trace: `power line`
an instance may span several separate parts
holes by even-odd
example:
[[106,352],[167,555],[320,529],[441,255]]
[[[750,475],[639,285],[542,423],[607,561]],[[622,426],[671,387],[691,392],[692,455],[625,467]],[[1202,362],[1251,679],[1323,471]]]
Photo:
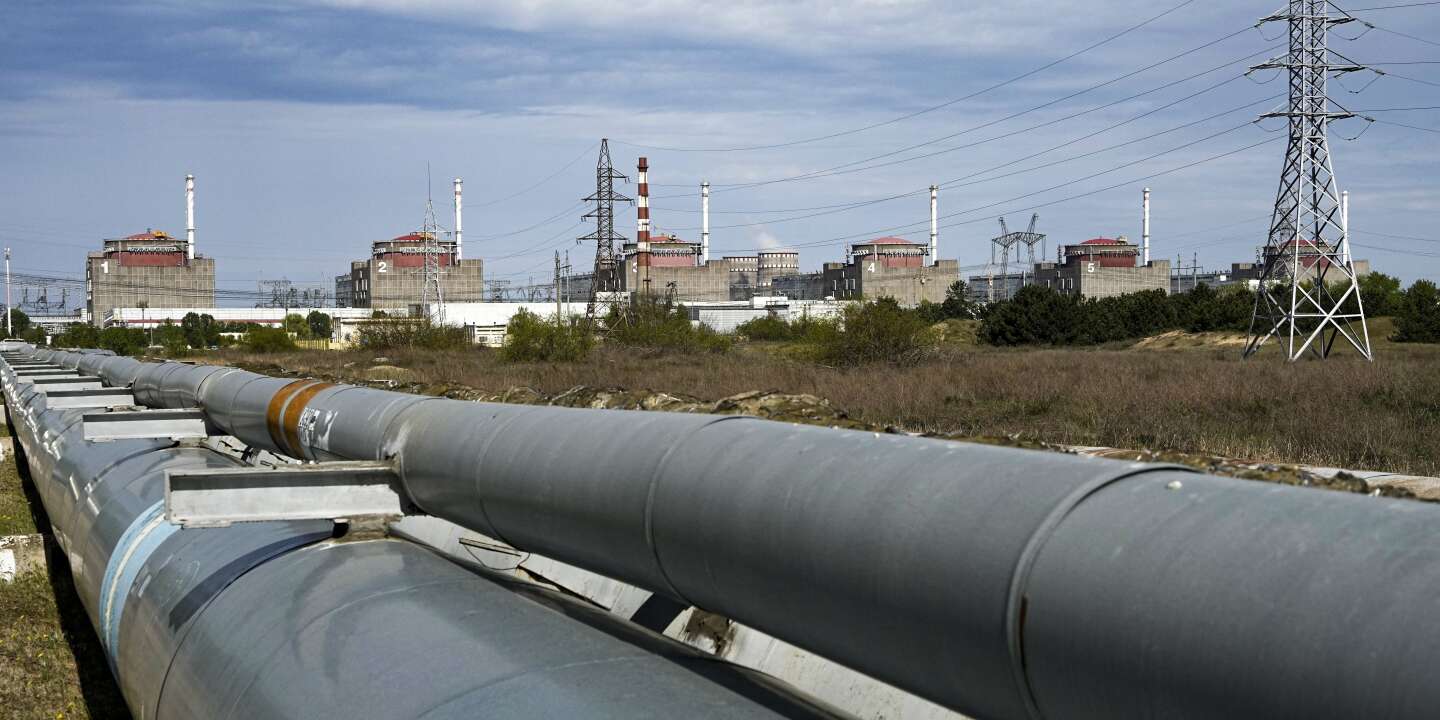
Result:
[[882,163],[866,164],[949,140],[1024,116],[1108,86],[1212,46],[1249,30],[1248,27],[1151,64],[1069,94],[1014,113],[955,132],[892,151],[822,169],[791,176],[736,184],[712,184],[717,193],[746,189],[774,184],[842,175],[924,159],[958,151],[1062,122],[1164,90],[1267,53],[1279,47],[1274,46],[1132,95],[1042,123],[975,142]]
[[1432,243],[1440,243],[1440,239],[1419,237],[1406,235],[1400,235],[1367,230],[1363,231],[1351,231],[1369,235],[1374,235],[1388,238],[1409,240]]
[[[981,179],[972,179],[999,169],[1015,165],[1017,161],[1009,162],[967,175],[942,181],[938,184],[946,188],[967,187],[1053,167],[1118,149],[1202,123],[1270,101],[1273,97],[1256,101],[1162,131],[1077,155]],[[920,192],[928,192],[928,189],[860,202],[840,210],[829,210],[806,215],[753,222],[713,226],[713,229],[728,229],[776,224],[826,215],[915,195]],[[1171,149],[1079,179],[1089,179],[1180,150],[1253,124],[1252,120],[1229,129]],[[681,227],[674,230],[694,230],[696,227]],[[1020,160],[1030,159],[1041,152]]]
[[1429,128],[1392,121],[1371,118],[1370,121],[1377,123],[1405,128],[1413,130],[1435,133],[1440,133],[1440,129]]
[[1440,1],[1430,1],[1426,2],[1417,2],[1360,8],[1356,8],[1342,9],[1342,12],[1362,12],[1426,6],[1440,5]]
[[[1241,77],[1235,76],[1190,94],[1102,128],[1086,133],[1022,157],[956,178],[942,181],[941,185],[947,185],[968,180],[1062,149],[1114,130],[1198,97],[1237,80]],[[839,211],[917,195],[928,192],[928,186],[882,198],[839,204],[786,210],[756,211],[728,211],[732,214],[749,214],[791,212],[807,212],[819,210],[834,210]],[[1107,148],[1053,163],[1057,164],[1106,151],[1171,132],[1276,98],[1277,96],[1261,100],[1193,122],[1184,124],[1158,133]],[[953,149],[963,149],[1045,126],[1060,121],[1067,120],[1116,103],[1108,103],[1067,117],[1033,126],[1020,131],[994,137]],[[693,209],[663,208],[668,211],[693,213],[700,211]],[[1171,85],[1189,80],[1212,71],[1212,70],[1177,81]],[[1042,165],[1031,169],[1040,169],[1052,165]],[[1139,95],[1117,101],[1125,102]]]
[[[1248,145],[1172,168],[1093,190],[1026,207],[1009,209],[1004,212],[1027,212],[1084,198],[1186,170],[1244,152],[1281,139],[1277,136]],[[871,237],[886,233],[911,230],[928,225],[928,221],[920,221],[819,240],[785,245],[791,248],[816,247],[858,238]],[[942,217],[951,218],[984,210],[1018,199],[1063,187],[1057,187],[949,214]],[[989,217],[944,224],[940,227],[950,228],[981,222],[989,222]],[[754,247],[744,248],[731,247],[720,252],[735,252],[767,249]],[[1071,180],[1071,185],[1084,179]]]
[[1440,83],[1416,78],[1376,69],[1371,69],[1371,71],[1381,76],[1392,77],[1434,87],[1440,87]]
[[505,202],[521,196],[547,183],[557,177],[587,155],[595,148],[595,144],[591,143],[580,154],[557,170],[534,184],[507,196],[476,205],[477,208],[482,208]]
[[585,204],[582,202],[578,202],[547,218],[529,226],[516,230],[497,234],[487,235],[482,235],[474,238],[478,240],[491,240],[509,237],[525,233],[551,223],[581,208]]
[[783,148],[846,136],[893,124],[951,106],[1030,77],[1096,49],[1146,26],[1191,4],[1195,0],[1185,0],[1180,3],[1160,13],[1066,56],[1027,72],[958,98],[884,121],[849,130],[798,140],[772,144],[743,147],[715,148],[684,148],[647,145],[617,141],[628,146],[662,151],[681,152],[736,152]]
[[1440,42],[1434,41],[1380,26],[1362,19],[1358,20],[1371,29],[1376,30],[1416,41],[1435,46],[1440,47]]

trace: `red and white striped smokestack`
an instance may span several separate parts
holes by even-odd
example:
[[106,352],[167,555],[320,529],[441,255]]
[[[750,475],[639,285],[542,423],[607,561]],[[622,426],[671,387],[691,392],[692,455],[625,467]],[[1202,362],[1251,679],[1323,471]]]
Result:
[[637,196],[637,260],[642,265],[649,265],[650,239],[650,225],[648,179],[648,159],[642,156],[638,159],[637,172],[638,191]]

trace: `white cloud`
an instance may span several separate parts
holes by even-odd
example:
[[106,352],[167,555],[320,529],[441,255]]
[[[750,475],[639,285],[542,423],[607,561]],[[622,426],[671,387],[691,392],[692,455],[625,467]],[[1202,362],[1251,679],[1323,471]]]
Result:
[[[517,2],[475,2],[471,0],[296,0],[339,8],[374,11],[414,17],[441,17],[453,21],[522,32],[578,34],[588,31],[607,32],[620,56],[657,51],[673,38],[766,47],[798,55],[862,49],[870,51],[888,48],[901,52],[919,49],[950,54],[967,54],[1040,47],[1062,35],[1080,34],[1158,13],[1162,8],[1137,0],[1097,3],[1074,0],[1015,0],[1005,3],[958,3],[945,0],[828,0],[696,2],[692,0],[528,0]],[[1063,17],[1066,22],[1036,22]]]

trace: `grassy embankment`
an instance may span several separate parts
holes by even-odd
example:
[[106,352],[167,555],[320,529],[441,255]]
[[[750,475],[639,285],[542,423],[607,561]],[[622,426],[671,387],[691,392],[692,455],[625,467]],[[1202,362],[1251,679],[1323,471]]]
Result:
[[711,401],[752,390],[813,394],[863,423],[956,437],[1016,437],[1043,442],[1211,454],[1260,462],[1295,463],[1440,476],[1440,346],[1390,344],[1388,319],[1373,322],[1376,361],[1370,364],[1343,350],[1326,362],[1285,363],[1275,347],[1246,362],[1238,358],[1243,339],[1231,334],[1169,334],[1138,343],[1092,348],[998,349],[951,342],[918,364],[901,367],[879,364],[850,368],[824,367],[796,359],[782,343],[741,343],[729,353],[681,355],[603,347],[579,363],[503,363],[493,351],[388,351],[382,364],[369,352],[308,352],[256,355],[230,350],[210,360],[340,379],[390,379],[410,390],[440,394],[460,385],[487,396],[526,386],[550,396],[576,386],[654,390]]
[[[129,718],[129,714],[105,660],[102,647],[75,592],[70,572],[57,553],[52,553],[48,573],[36,572],[22,575],[12,583],[0,583],[0,719]],[[14,453],[8,453],[0,466],[0,535],[27,534],[49,531],[39,500],[28,491]],[[8,427],[0,421],[0,434],[8,435]]]

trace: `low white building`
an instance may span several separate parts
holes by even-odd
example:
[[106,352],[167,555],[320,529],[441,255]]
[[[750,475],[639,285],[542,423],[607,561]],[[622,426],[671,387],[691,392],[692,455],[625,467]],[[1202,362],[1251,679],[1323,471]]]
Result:
[[[554,320],[558,305],[554,302],[481,302],[476,303],[444,303],[443,308],[444,321],[446,325],[463,327],[469,330],[472,342],[481,346],[496,347],[503,345],[509,321],[523,309],[543,319]],[[559,303],[559,311],[563,317],[582,317],[586,315],[588,303],[582,302]],[[428,317],[436,317],[437,308],[434,304],[414,308]]]
[[162,325],[167,321],[178,326],[188,313],[209,315],[217,321],[250,323],[278,327],[282,325],[286,314],[297,314],[303,317],[316,310],[330,316],[334,322],[344,319],[369,318],[373,312],[370,308],[265,308],[151,308],[123,307],[114,309],[102,318],[101,327],[121,326],[126,327],[151,327]]
[[733,332],[741,325],[749,321],[772,315],[789,322],[805,319],[831,319],[839,316],[852,301],[822,300],[795,300],[780,296],[756,296],[747,301],[685,303],[691,322],[705,325],[718,332],[725,333]]

